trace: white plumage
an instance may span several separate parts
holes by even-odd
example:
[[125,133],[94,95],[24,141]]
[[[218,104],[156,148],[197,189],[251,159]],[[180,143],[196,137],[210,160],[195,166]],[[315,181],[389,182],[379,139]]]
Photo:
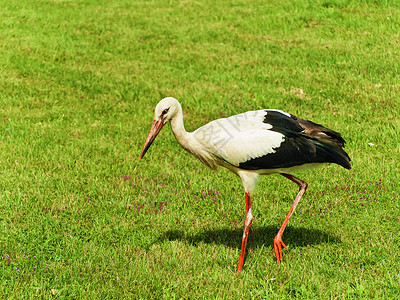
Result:
[[154,121],[142,150],[140,158],[142,158],[164,125],[170,120],[172,130],[177,140],[182,147],[195,156],[203,163],[213,169],[222,166],[228,169],[240,177],[245,190],[246,206],[246,216],[240,257],[237,272],[241,273],[242,269],[249,230],[252,222],[250,195],[254,189],[259,175],[278,173],[299,185],[300,190],[274,241],[274,248],[278,263],[282,261],[282,253],[281,246],[286,247],[282,240],[282,235],[290,217],[307,188],[307,183],[289,174],[293,171],[317,166],[323,163],[336,163],[348,169],[351,168],[349,156],[343,149],[345,143],[340,134],[310,121],[303,120],[283,111],[271,109],[252,111],[213,121],[199,128],[191,133],[186,132],[183,122],[182,108],[178,101],[171,96],[160,101],[156,106]]
[[266,111],[252,111],[230,117],[216,120],[209,123],[201,127],[192,133],[198,141],[209,149],[216,155],[238,168],[239,164],[253,158],[257,158],[269,153],[274,153],[276,148],[278,148],[284,139],[284,135],[277,132],[271,131],[272,125],[263,122]]

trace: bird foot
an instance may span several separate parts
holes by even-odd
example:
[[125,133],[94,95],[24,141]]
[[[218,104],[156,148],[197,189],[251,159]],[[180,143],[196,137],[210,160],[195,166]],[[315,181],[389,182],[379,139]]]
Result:
[[281,236],[278,234],[274,239],[274,249],[278,264],[280,264],[282,261],[282,250],[281,246],[285,247],[283,248],[287,248],[287,247],[284,243]]

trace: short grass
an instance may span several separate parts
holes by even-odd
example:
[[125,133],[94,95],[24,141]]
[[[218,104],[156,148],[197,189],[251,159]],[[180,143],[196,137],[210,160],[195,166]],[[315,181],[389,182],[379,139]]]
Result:
[[[399,176],[400,80],[400,6],[398,1],[305,0],[139,1],[50,0],[34,1],[0,0],[0,296],[12,299],[46,298],[89,299],[135,298],[148,299],[229,299],[396,298],[400,293],[400,193]],[[254,215],[243,274],[235,274],[240,247],[245,207],[243,191],[238,179],[224,169],[215,174],[180,148],[169,129],[164,129],[144,159],[139,161],[140,151],[151,124],[156,103],[165,96],[175,96],[183,105],[187,129],[192,130],[214,119],[259,108],[278,108],[325,125],[342,133],[347,142],[346,148],[352,159],[353,169],[349,172],[335,165],[298,175],[310,184],[308,192],[298,207],[284,235],[287,246],[281,266],[276,264],[273,252],[272,241],[297,192],[295,184],[277,175],[263,177],[253,198]]]

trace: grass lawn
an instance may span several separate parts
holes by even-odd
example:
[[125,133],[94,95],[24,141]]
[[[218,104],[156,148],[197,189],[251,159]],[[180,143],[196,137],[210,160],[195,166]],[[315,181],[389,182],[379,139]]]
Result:
[[[261,299],[315,298],[352,299],[395,299],[400,293],[400,181],[399,166],[400,136],[400,2],[392,0],[291,0],[151,1],[40,0],[34,1],[0,0],[0,297],[12,299],[48,298],[85,299],[135,298],[140,299]],[[347,143],[345,148],[352,159],[353,169],[348,171],[335,165],[296,175],[310,184],[282,238],[288,247],[283,252],[283,264],[276,263],[272,242],[298,190],[296,185],[279,175],[263,176],[252,199],[253,217],[243,274],[235,275],[239,256],[245,211],[244,192],[239,179],[225,169],[213,173],[180,147],[169,128],[164,129],[142,161],[139,155],[152,121],[155,104],[167,95],[177,98],[183,106],[186,130],[190,131],[212,120],[255,109],[270,108],[281,109],[341,132]]]

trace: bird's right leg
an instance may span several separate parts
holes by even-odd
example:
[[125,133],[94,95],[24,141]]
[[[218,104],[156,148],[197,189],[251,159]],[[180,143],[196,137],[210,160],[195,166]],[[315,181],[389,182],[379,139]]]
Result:
[[245,194],[246,200],[246,217],[244,223],[244,230],[242,242],[241,250],[238,267],[237,270],[237,274],[241,273],[244,261],[245,252],[249,233],[250,227],[252,223],[253,216],[252,215],[250,197],[250,193],[246,192]]
[[282,259],[282,252],[281,245],[282,247],[287,248],[282,239],[282,235],[288,223],[290,218],[299,202],[302,197],[306,191],[307,187],[308,186],[306,182],[294,176],[289,174],[281,173],[281,175],[296,183],[299,187],[299,191],[292,206],[276,236],[274,239],[274,249],[278,264],[279,263],[281,263]]

